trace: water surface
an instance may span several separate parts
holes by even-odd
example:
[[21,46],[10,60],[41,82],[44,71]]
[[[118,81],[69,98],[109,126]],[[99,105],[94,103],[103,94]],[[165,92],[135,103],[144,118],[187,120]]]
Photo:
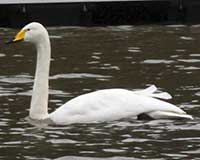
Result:
[[17,30],[9,29],[0,29],[0,35],[1,39],[0,46],[0,105],[0,159],[26,159],[31,160],[36,159],[47,160],[51,159],[62,160],[107,160],[166,159],[174,160],[181,159],[199,159],[200,155],[200,111],[199,107],[200,101],[200,26],[120,26],[116,27],[107,27],[85,28],[73,27],[69,28],[65,27],[48,28],[50,34],[52,45],[52,55],[50,79],[50,88],[49,113],[70,99],[79,95],[100,89],[119,87],[129,89],[142,89],[152,84],[156,84],[160,90],[170,92],[173,96],[172,103],[177,105],[190,114],[194,116],[194,120],[181,121],[171,120],[137,121],[130,118],[112,122],[95,124],[76,124],[65,126],[51,126],[41,127],[32,125],[24,119],[28,114],[34,75],[36,55],[34,47],[29,44],[24,43],[7,46],[2,43],[16,34]]

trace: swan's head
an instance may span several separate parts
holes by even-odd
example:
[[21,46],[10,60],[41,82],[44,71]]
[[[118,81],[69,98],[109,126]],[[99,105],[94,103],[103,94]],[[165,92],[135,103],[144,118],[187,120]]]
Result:
[[19,31],[15,37],[10,43],[15,42],[13,43],[23,41],[32,43],[36,45],[39,43],[41,43],[45,40],[48,39],[48,33],[44,26],[41,24],[37,22],[34,22],[30,23],[25,26]]

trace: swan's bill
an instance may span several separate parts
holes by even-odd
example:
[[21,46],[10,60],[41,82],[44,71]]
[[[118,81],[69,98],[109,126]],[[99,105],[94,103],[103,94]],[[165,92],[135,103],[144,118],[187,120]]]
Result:
[[28,30],[22,30],[18,32],[13,40],[6,42],[9,43],[14,43],[19,42],[24,40],[25,34],[27,31]]

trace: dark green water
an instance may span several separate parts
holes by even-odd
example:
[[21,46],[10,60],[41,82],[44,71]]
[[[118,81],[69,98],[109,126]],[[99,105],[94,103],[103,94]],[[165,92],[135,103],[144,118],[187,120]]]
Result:
[[3,42],[14,36],[17,30],[7,29],[0,29],[0,146],[0,159],[10,159],[47,160],[51,159],[64,160],[106,160],[165,159],[173,160],[182,159],[200,159],[200,153],[200,75],[200,26],[118,26],[120,27],[90,28],[48,28],[51,37],[52,47],[52,58],[50,78],[50,89],[49,110],[50,112],[72,98],[78,95],[99,89],[119,87],[129,89],[142,89],[152,84],[157,85],[161,91],[167,91],[173,95],[173,99],[169,101],[179,106],[190,114],[194,116],[194,121],[157,120],[151,121],[136,121],[130,118],[112,122],[96,124],[76,124],[65,126],[52,126],[41,128],[31,125],[24,119],[28,114],[31,93],[33,82],[36,56],[34,48],[30,44],[22,43],[7,46]]

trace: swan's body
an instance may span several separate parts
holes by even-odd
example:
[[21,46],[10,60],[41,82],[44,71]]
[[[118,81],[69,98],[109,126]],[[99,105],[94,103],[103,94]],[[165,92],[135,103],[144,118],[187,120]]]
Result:
[[49,119],[55,124],[63,125],[67,124],[76,123],[87,123],[107,121],[115,120],[127,117],[133,117],[137,116],[141,114],[145,114],[155,119],[166,118],[181,118],[192,119],[192,116],[188,115],[181,109],[172,104],[163,101],[158,99],[154,98],[155,97],[163,99],[169,99],[170,95],[167,93],[163,93],[155,94],[156,89],[155,85],[148,88],[140,91],[131,91],[123,89],[109,89],[101,90],[82,95],[79,96],[69,101],[52,113],[48,114],[48,82],[50,62],[51,52],[50,43],[48,33],[46,29],[39,23],[34,22],[25,26],[16,36],[13,42],[21,41],[22,40],[33,43],[36,47],[37,51],[37,62],[35,78],[32,97],[30,110],[29,115],[31,119],[40,120],[45,120]]
[[[136,92],[131,91],[123,89],[104,89],[106,90],[101,90],[82,95],[75,98],[69,101],[48,116],[55,122],[58,122],[59,124],[79,122],[87,123],[90,122],[108,121],[120,119],[126,117],[135,117],[143,113],[145,113],[150,116],[154,114],[153,118],[157,119],[158,118],[176,118],[181,117],[187,118],[192,117],[185,114],[185,112],[179,108],[169,103],[150,97],[147,95],[140,95],[138,91]],[[159,114],[155,113],[159,111],[161,112]],[[168,114],[165,117],[164,114]]]

